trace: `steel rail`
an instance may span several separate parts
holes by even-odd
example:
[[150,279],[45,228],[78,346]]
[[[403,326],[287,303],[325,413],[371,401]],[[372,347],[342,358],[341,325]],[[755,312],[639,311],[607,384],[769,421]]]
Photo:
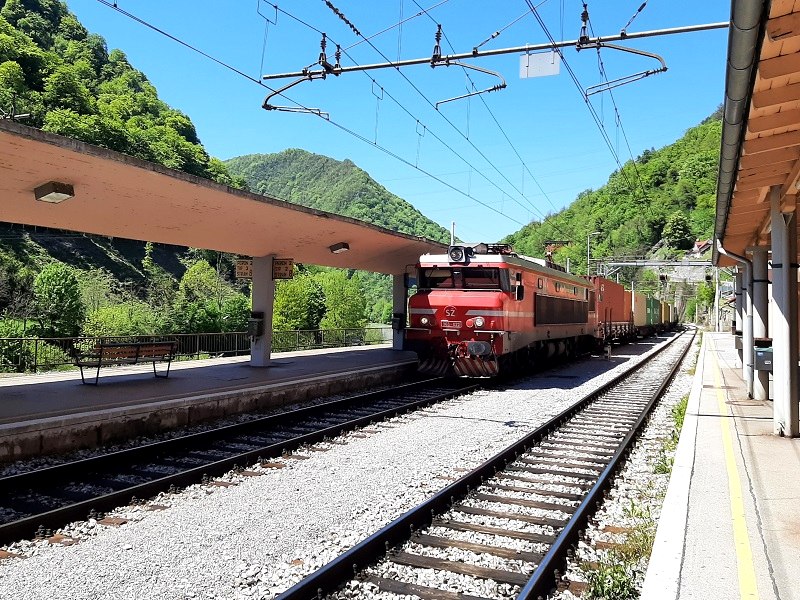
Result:
[[[33,536],[39,527],[56,528],[74,520],[85,519],[91,510],[104,512],[128,503],[132,497],[147,498],[168,490],[172,486],[183,487],[201,481],[204,476],[215,477],[262,457],[274,457],[289,449],[293,449],[306,444],[312,444],[373,422],[394,416],[401,412],[422,407],[480,387],[477,383],[460,386],[442,393],[352,419],[305,434],[188,469],[108,493],[104,495],[72,503],[52,510],[0,525],[0,544]],[[279,426],[284,423],[312,419],[325,411],[345,409],[368,402],[374,402],[401,393],[413,393],[444,379],[434,378],[397,387],[358,395],[202,432],[25,473],[0,478],[0,488],[4,497],[10,495],[9,490],[54,486],[78,479],[77,475],[100,471],[119,468],[194,448],[202,448],[215,441],[229,439],[233,436]]]
[[527,583],[517,596],[517,600],[535,600],[551,591],[558,584],[556,571],[564,572],[568,551],[578,540],[581,531],[586,525],[591,515],[595,513],[603,499],[603,492],[611,487],[615,475],[624,462],[631,447],[641,433],[652,410],[671,382],[692,345],[696,331],[669,373],[664,379],[658,389],[654,392],[632,428],[620,444],[610,461],[562,531],[559,534]]
[[[675,337],[641,362],[621,373],[599,388],[586,395],[576,403],[493,457],[489,459],[421,504],[403,514],[377,532],[365,539],[279,595],[275,600],[313,600],[333,591],[355,572],[373,563],[377,558],[385,555],[388,549],[406,541],[414,530],[430,525],[435,514],[446,510],[455,503],[455,499],[463,497],[490,477],[514,461],[519,455],[557,429],[597,398],[642,368],[669,347],[684,334]],[[603,486],[595,485],[580,506],[582,515],[588,515],[588,506],[594,506],[599,500],[596,495]],[[559,535],[556,541],[562,544],[574,534]],[[547,569],[555,568],[557,562],[554,558],[548,560]],[[611,469],[603,470],[604,481],[610,479]],[[613,456],[622,455],[624,451],[619,451]],[[569,532],[578,532],[574,527]],[[641,416],[637,424],[644,421]],[[629,442],[630,434],[624,439]],[[667,382],[672,379],[673,370]],[[683,355],[691,345],[691,340]]]

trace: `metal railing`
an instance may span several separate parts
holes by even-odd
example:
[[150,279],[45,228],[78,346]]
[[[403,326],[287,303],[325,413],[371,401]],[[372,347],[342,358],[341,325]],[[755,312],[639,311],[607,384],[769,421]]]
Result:
[[[250,340],[245,332],[182,334],[139,336],[70,337],[60,338],[0,338],[0,373],[26,373],[59,370],[68,370],[74,367],[74,355],[82,353],[89,353],[99,342],[112,343],[155,342],[168,340],[177,342],[176,360],[188,360],[245,355],[250,353]],[[348,329],[325,330],[273,331],[272,351],[277,352],[379,344],[392,341],[392,330],[389,326]]]

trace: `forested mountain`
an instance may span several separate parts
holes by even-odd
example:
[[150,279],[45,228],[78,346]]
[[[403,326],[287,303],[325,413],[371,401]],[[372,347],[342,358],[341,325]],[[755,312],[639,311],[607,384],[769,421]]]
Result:
[[231,178],[220,160],[209,156],[201,144],[191,119],[159,99],[156,90],[143,73],[133,68],[121,50],[108,51],[105,41],[101,36],[89,33],[59,0],[0,0],[0,116],[29,115],[19,120],[25,124],[108,148],[236,187],[242,187],[242,181]]
[[450,239],[447,231],[424,216],[410,204],[387,190],[349,160],[340,161],[298,149],[290,149],[276,154],[257,154],[241,156],[225,161],[229,172],[244,179],[250,190],[294,203],[367,221],[392,230],[442,241]]
[[596,232],[601,233],[591,238],[593,258],[631,256],[645,256],[656,248],[663,248],[662,255],[677,255],[683,250],[690,248],[694,239],[706,239],[712,236],[721,130],[721,114],[719,110],[701,124],[688,130],[685,135],[674,143],[657,150],[646,150],[634,161],[628,161],[621,171],[615,171],[604,186],[580,193],[574,202],[561,211],[541,221],[532,223],[504,239],[520,253],[536,256],[543,256],[545,240],[569,240],[573,242],[556,250],[554,256],[563,265],[568,257],[578,273],[586,270],[587,236]]

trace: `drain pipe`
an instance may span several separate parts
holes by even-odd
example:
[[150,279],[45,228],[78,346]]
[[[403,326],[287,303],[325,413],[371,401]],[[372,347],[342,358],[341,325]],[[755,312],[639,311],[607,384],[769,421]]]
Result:
[[753,327],[753,297],[752,262],[744,257],[725,250],[720,239],[716,238],[716,248],[719,254],[727,257],[743,265],[744,272],[743,283],[743,293],[746,289],[745,317],[742,324],[743,363],[742,368],[742,374],[747,386],[748,397],[753,398],[754,378],[754,350]]
[[[751,98],[757,71],[758,58],[768,18],[770,0],[731,0],[731,22],[729,34],[723,119],[720,153],[720,163],[717,182],[717,199],[715,227],[714,231],[722,236],[726,228],[738,171],[741,148],[747,129],[747,122]],[[717,265],[718,255],[716,246],[713,251],[712,262]]]

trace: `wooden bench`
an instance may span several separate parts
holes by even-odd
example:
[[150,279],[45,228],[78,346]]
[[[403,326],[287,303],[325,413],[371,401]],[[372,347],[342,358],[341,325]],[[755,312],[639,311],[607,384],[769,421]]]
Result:
[[[89,352],[75,354],[75,364],[80,368],[82,381],[85,384],[97,385],[99,380],[99,374],[101,366],[107,366],[127,364],[137,364],[141,362],[152,362],[154,375],[158,377],[168,377],[171,363],[176,354],[177,342],[173,341],[161,341],[157,342],[107,343],[99,343]],[[97,367],[95,382],[85,381],[83,367]],[[165,374],[159,374],[156,370],[156,362],[167,362],[167,368]]]

